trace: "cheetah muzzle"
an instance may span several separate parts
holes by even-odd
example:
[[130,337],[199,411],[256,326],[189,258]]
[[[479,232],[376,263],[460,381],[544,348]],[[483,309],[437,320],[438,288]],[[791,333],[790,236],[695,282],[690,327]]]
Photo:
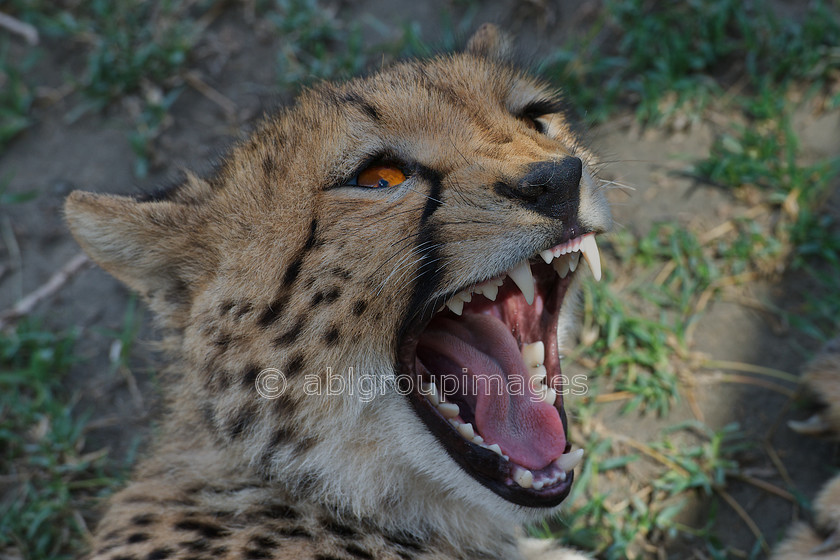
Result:
[[546,249],[489,278],[479,279],[436,301],[420,302],[422,307],[404,327],[399,353],[400,368],[413,407],[452,457],[468,474],[505,499],[522,506],[555,507],[569,494],[574,476],[572,470],[582,458],[582,450],[570,451],[562,393],[564,387],[560,364],[558,331],[561,307],[583,256],[598,281],[601,277],[600,258],[594,234],[575,223],[575,193],[581,180],[581,160],[569,157],[557,165],[551,162],[538,163],[519,181],[519,188],[542,187],[541,207],[560,205],[565,225],[562,235]]

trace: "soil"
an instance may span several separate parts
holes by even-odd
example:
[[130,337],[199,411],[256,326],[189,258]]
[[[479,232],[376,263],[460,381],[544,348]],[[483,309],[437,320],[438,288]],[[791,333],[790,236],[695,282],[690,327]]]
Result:
[[[191,65],[205,81],[235,104],[237,111],[229,116],[220,106],[192,88],[186,88],[172,107],[173,124],[160,135],[150,176],[139,181],[133,174],[135,159],[127,138],[131,128],[126,105],[119,103],[100,114],[88,114],[71,123],[65,117],[81,100],[75,94],[36,107],[36,123],[0,154],[0,177],[9,182],[7,193],[38,192],[36,200],[0,208],[3,248],[0,253],[0,310],[40,286],[80,250],[67,231],[62,218],[62,201],[72,189],[117,193],[150,190],[175,178],[183,168],[206,172],[217,155],[265,109],[289,100],[274,88],[277,44],[263,33],[257,33],[240,8],[231,7],[203,35],[201,54]],[[79,398],[78,410],[89,411],[92,416],[87,445],[93,450],[107,445],[115,458],[129,457],[151,431],[159,404],[155,376],[160,360],[147,343],[157,339],[147,311],[134,346],[129,370],[115,371],[109,360],[114,332],[122,329],[131,294],[103,271],[89,266],[33,311],[50,327],[79,329],[78,353],[84,358],[69,374],[66,388]],[[614,211],[619,226],[639,233],[660,219],[715,225],[738,203],[718,189],[700,184],[678,174],[707,153],[718,127],[705,122],[678,132],[641,130],[627,117],[605,126],[590,128],[585,134],[605,159],[604,175],[635,187],[632,193],[613,192]],[[782,395],[750,385],[697,385],[698,403],[707,424],[717,428],[738,421],[760,448],[767,435],[801,494],[812,497],[836,464],[835,449],[828,443],[798,438],[783,425],[786,420],[801,416]],[[716,359],[756,364],[797,373],[814,344],[741,300],[715,302],[700,319],[693,348]],[[500,0],[483,4],[474,22],[495,21],[519,34],[524,52],[537,56],[549,45],[558,44],[591,13],[592,3]],[[452,6],[444,1],[415,2],[367,0],[342,7],[346,18],[366,22],[375,17],[396,35],[403,20],[420,21],[427,40],[435,41],[441,15]],[[732,480],[727,488],[772,543],[776,541],[799,512],[790,503],[747,484]],[[805,113],[797,120],[805,150],[813,158],[840,153],[838,115],[821,116]],[[613,429],[643,441],[657,436],[663,427],[694,417],[683,400],[669,419],[627,417],[608,410],[603,421]],[[790,274],[775,282],[758,283],[745,289],[744,297],[792,311],[802,303],[797,276]],[[746,551],[754,547],[755,537],[730,507],[719,509],[717,528],[723,541]],[[38,65],[45,85],[57,87],[56,78],[81,60],[61,45],[46,43],[46,57]],[[752,467],[759,477],[785,488],[785,484],[763,453],[756,453]],[[687,515],[701,526],[707,513],[708,501],[700,496]],[[665,546],[665,557],[684,558],[692,543],[683,541]]]

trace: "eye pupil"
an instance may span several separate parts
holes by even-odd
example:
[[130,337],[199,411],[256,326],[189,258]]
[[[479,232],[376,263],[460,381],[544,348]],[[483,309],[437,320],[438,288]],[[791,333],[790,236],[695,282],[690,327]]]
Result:
[[390,184],[387,180],[383,178],[384,179],[379,179],[378,184],[377,182],[377,187],[381,188],[385,188],[389,186],[390,186]]

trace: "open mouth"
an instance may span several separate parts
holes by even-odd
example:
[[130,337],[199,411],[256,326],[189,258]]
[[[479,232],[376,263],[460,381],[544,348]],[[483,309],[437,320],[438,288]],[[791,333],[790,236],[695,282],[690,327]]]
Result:
[[588,233],[545,250],[497,276],[465,288],[450,296],[433,316],[408,329],[399,348],[400,371],[413,382],[409,398],[416,411],[451,456],[465,471],[504,499],[523,506],[552,507],[560,503],[570,491],[573,477],[572,469],[581,461],[583,450],[571,451],[562,399],[563,385],[559,356],[558,323],[562,306],[583,256],[597,281],[601,277],[600,258],[594,234]]

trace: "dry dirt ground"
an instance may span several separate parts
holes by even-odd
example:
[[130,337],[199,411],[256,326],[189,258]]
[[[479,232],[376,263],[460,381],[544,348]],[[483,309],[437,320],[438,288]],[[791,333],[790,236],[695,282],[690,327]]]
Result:
[[[80,251],[63,224],[61,210],[64,197],[73,189],[127,194],[152,189],[185,168],[206,172],[213,160],[264,109],[288,99],[277,95],[275,69],[276,46],[234,7],[217,19],[202,38],[201,54],[193,65],[207,81],[237,107],[232,115],[195,89],[187,88],[172,108],[173,122],[157,141],[157,155],[150,176],[140,181],[133,176],[134,155],[126,138],[130,125],[120,104],[69,124],[64,117],[78,99],[68,97],[37,109],[37,123],[0,155],[0,177],[10,178],[8,193],[36,191],[41,195],[31,202],[0,208],[3,245],[0,251],[0,310],[37,288]],[[87,267],[33,311],[53,328],[77,327],[82,330],[77,352],[85,359],[72,370],[66,386],[79,400],[78,408],[92,414],[88,445],[93,450],[108,445],[115,457],[123,457],[152,433],[159,404],[154,374],[160,359],[147,346],[156,337],[146,312],[131,356],[130,369],[114,372],[109,360],[114,338],[110,332],[122,330],[130,293],[98,268]],[[734,203],[722,192],[678,175],[691,161],[707,154],[718,125],[709,121],[676,133],[641,130],[629,117],[586,131],[587,138],[608,163],[604,173],[636,188],[635,192],[613,194],[618,225],[639,233],[659,219],[714,226],[725,219]],[[814,349],[745,301],[762,301],[787,309],[797,307],[802,289],[795,277],[784,276],[779,283],[753,285],[746,289],[742,300],[715,302],[700,319],[694,348],[720,360],[733,360],[797,373],[806,354]],[[786,429],[783,422],[798,415],[784,396],[749,385],[729,384],[697,389],[698,403],[707,424],[717,428],[737,420],[757,442],[768,439],[784,461],[798,490],[811,497],[836,466],[835,450],[830,444],[800,439]],[[582,13],[572,5],[552,8],[555,22],[548,27],[533,20],[541,11],[515,7],[515,2],[500,1],[486,4],[474,21],[499,21],[524,37],[525,50],[538,54],[544,46],[560,40]],[[369,0],[344,7],[346,17],[362,20],[369,13],[396,30],[400,21],[421,21],[426,38],[434,42],[437,23],[448,2],[392,2]],[[733,480],[728,489],[771,541],[777,540],[796,513],[789,502]],[[801,129],[806,151],[814,158],[840,154],[840,122],[803,115]],[[684,403],[667,419],[609,414],[603,419],[611,428],[642,440],[667,425],[693,416]],[[755,541],[741,518],[724,506],[718,514],[718,527],[723,540],[748,551]],[[57,47],[40,66],[43,86],[59,86],[62,74],[79,70],[79,59]],[[683,558],[686,544],[675,543],[662,551],[662,557]],[[773,466],[757,459],[754,472],[773,480]],[[707,512],[701,497],[693,510],[698,526]]]

